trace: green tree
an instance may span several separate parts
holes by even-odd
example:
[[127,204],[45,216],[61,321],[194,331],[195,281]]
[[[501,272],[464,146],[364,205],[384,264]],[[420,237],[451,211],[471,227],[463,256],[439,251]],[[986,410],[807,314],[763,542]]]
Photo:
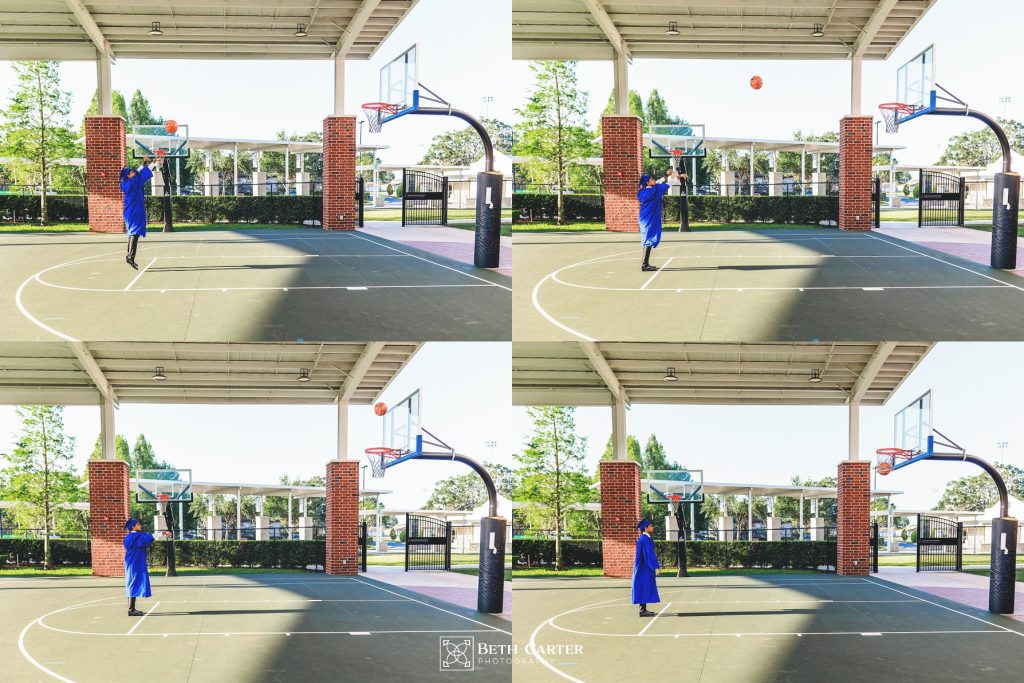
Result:
[[[640,465],[641,477],[646,477],[646,468],[641,448],[638,440],[632,435],[627,435],[626,442],[626,454],[628,458],[636,462]],[[608,438],[604,452],[602,453],[601,460],[615,460],[613,435]],[[595,479],[599,479],[599,474],[600,470],[598,469]]]
[[[111,94],[112,114],[116,116],[120,116],[125,122],[126,130],[130,130],[133,123],[123,94],[117,90],[113,90]],[[98,90],[93,93],[91,101],[86,111],[86,116],[93,116],[99,114]],[[83,119],[82,133],[84,136],[84,121]]]
[[671,116],[668,111],[666,102],[657,89],[652,89],[648,96],[646,107],[647,126],[674,124],[683,122],[677,117]]
[[0,152],[18,160],[7,164],[25,175],[29,182],[40,186],[40,223],[46,226],[49,222],[47,200],[51,169],[54,163],[73,156],[76,150],[75,133],[70,129],[68,119],[71,109],[71,93],[61,89],[58,61],[26,61],[13,63],[17,83],[8,107],[0,112]]
[[148,100],[139,89],[136,89],[131,98],[129,108],[130,117],[129,121],[132,126],[161,124],[165,123],[164,117],[154,115]]
[[[943,153],[937,161],[938,165],[967,166],[987,166],[1001,157],[1001,148],[994,133],[986,126],[985,128],[956,135],[950,138]],[[997,118],[997,122],[1001,125],[1009,140],[1011,148],[1019,153],[1024,152],[1024,123],[1011,119]]]
[[[630,90],[627,98],[629,114],[636,116],[641,120],[641,129],[646,131],[648,123],[647,117],[645,113],[642,99],[636,91]],[[615,113],[615,93],[613,88],[609,95],[607,103],[601,115],[610,115]]]
[[[479,160],[484,154],[484,147],[479,135],[472,127],[456,131],[450,131],[434,136],[427,151],[421,160],[420,164],[467,166]],[[508,124],[496,119],[485,118],[481,122],[491,138],[495,150],[505,154],[512,154],[513,128]]]
[[[425,506],[429,509],[448,510],[472,510],[488,501],[486,487],[478,474],[472,473],[450,477],[437,483]],[[497,463],[486,463],[482,465],[492,475],[498,494],[506,498],[511,498],[514,487],[515,474],[511,468]]]
[[[962,477],[947,484],[945,491],[933,509],[942,510],[981,511],[998,503],[998,494],[995,484],[990,475],[983,472],[976,475]],[[1008,464],[994,464],[995,467],[1003,477],[1010,495],[1019,499],[1024,499],[1024,469]]]
[[65,432],[62,406],[19,406],[15,411],[22,424],[15,447],[2,457],[8,464],[0,473],[3,484],[3,494],[6,499],[25,503],[39,514],[43,528],[44,550],[44,565],[46,569],[52,569],[50,538],[56,511],[60,505],[81,500],[80,478],[75,471],[72,461],[75,453],[75,439]]
[[516,110],[522,120],[517,127],[515,152],[532,159],[524,165],[532,177],[545,176],[552,178],[557,194],[557,224],[565,225],[564,190],[569,182],[569,170],[577,159],[589,156],[594,148],[592,132],[585,126],[585,118],[588,108],[589,94],[577,87],[576,61],[536,61],[529,64],[534,76],[534,85],[525,108]]
[[563,531],[564,512],[577,504],[590,501],[593,497],[590,478],[585,471],[586,439],[576,434],[574,418],[575,408],[563,406],[535,406],[527,409],[533,428],[523,453],[513,456],[521,466],[516,472],[519,482],[513,498],[518,502],[531,502],[551,510],[553,515],[556,571],[562,568],[561,542]]

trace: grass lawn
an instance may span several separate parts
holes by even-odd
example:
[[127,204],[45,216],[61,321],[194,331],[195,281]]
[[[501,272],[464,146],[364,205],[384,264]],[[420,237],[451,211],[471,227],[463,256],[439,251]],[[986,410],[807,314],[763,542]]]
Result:
[[[40,578],[70,576],[92,576],[92,569],[88,567],[59,567],[52,570],[46,570],[35,568],[24,567],[0,569],[0,579],[16,577]],[[219,567],[215,568],[199,567],[183,567],[179,566],[175,569],[179,575],[199,576],[206,575],[264,574],[276,574],[307,573],[302,569],[285,569],[243,568]],[[161,567],[152,567],[149,572],[153,576],[164,576],[165,570]]]
[[[513,223],[511,232],[518,233],[568,232],[605,231],[605,224],[601,221],[582,221],[560,226],[553,222]],[[691,230],[739,230],[762,229],[815,229],[823,227],[818,225],[777,224],[771,223],[691,223]],[[665,233],[672,233],[677,232],[678,226],[665,225],[663,229]]]
[[[974,574],[987,577],[991,574],[989,569],[975,569],[965,569],[966,573]],[[1020,582],[1024,582],[1024,569],[1018,568],[1015,573],[1016,576],[1015,581]]]
[[[881,221],[887,221],[912,222],[916,223],[918,219],[918,208],[914,208],[886,210],[884,207],[881,212]],[[964,213],[966,221],[982,221],[991,220],[993,214],[991,208],[985,209],[965,209]],[[1018,213],[1019,218],[1024,218],[1024,211]]]
[[[913,550],[893,555],[879,554],[879,566],[916,566],[916,554]],[[964,566],[973,565],[981,565],[988,566],[990,562],[990,558],[988,554],[963,554],[962,559]]]
[[[367,560],[367,565],[380,566],[404,566],[405,562],[405,556],[404,552],[392,552],[390,553],[368,553]],[[477,553],[457,553],[453,552],[451,556],[452,565],[461,564],[476,564],[480,561]]]
[[[575,578],[582,577],[603,576],[603,568],[574,568],[558,571],[544,568],[514,569],[512,573],[513,579],[555,578]],[[767,574],[814,574],[821,573],[814,570],[735,568],[725,569],[698,567],[688,568],[688,574],[695,577],[708,576],[752,575]],[[675,577],[676,573],[674,568],[665,568],[661,576],[667,578]]]
[[[174,228],[176,232],[212,231],[223,230],[243,230],[296,229],[314,227],[305,225],[289,224],[271,224],[249,223],[236,224],[224,223],[206,223],[204,224],[175,224]],[[88,232],[89,228],[88,223],[63,223],[47,226],[41,226],[29,223],[14,223],[12,224],[0,224],[0,233],[77,232]],[[162,224],[149,224],[149,232],[158,233],[162,231]]]
[[[402,211],[400,207],[390,208],[372,208],[368,206],[364,210],[364,216],[367,221],[373,220],[378,221],[401,221]],[[475,208],[464,208],[460,209],[448,208],[448,215],[449,219],[467,220],[471,222],[475,219]],[[502,219],[506,221],[511,221],[512,215],[512,208],[502,208]]]
[[[479,570],[470,568],[456,568],[452,570],[453,572],[473,576],[479,576]],[[510,569],[506,568],[504,575],[504,581],[511,581],[513,577],[513,573]]]

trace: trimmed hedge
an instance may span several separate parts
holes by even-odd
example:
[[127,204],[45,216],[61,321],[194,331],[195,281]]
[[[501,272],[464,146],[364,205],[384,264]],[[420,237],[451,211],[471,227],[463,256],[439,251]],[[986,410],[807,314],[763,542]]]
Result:
[[[694,223],[731,223],[735,222],[815,225],[827,221],[838,221],[839,196],[735,196],[691,195],[689,199],[690,220]],[[526,194],[514,194],[513,199],[513,221],[517,223],[554,220],[557,210],[557,197],[552,195]],[[564,195],[566,219],[570,221],[604,221],[604,197],[600,195],[573,195]],[[679,202],[677,197],[666,197],[663,204],[663,221],[668,224],[677,224],[679,220]]]
[[[713,567],[725,569],[733,567],[775,569],[813,569],[836,566],[837,544],[830,541],[787,541],[751,542],[687,541],[687,567]],[[554,540],[513,540],[513,568],[549,567],[554,565]],[[568,567],[602,567],[601,541],[562,541],[563,566]],[[675,541],[655,541],[655,550],[660,564],[665,567],[677,566],[677,550]]]
[[[9,565],[42,565],[44,558],[43,539],[27,539],[5,538],[0,540],[0,566]],[[90,544],[89,540],[78,540],[50,539],[51,559],[54,566],[91,566]]]
[[[40,217],[40,199],[38,195],[17,194],[5,195],[0,193],[0,220],[7,222],[37,222]],[[52,195],[47,197],[47,205],[49,220],[53,222],[87,222],[88,218],[87,197],[83,195]]]

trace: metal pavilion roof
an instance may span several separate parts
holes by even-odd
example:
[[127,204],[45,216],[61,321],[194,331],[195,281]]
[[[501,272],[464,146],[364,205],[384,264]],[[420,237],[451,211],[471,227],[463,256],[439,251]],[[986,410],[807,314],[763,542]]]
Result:
[[[372,57],[380,45],[413,8],[418,0],[5,0],[0,5],[0,60],[48,59],[65,60],[94,60],[99,52],[118,58],[234,59],[330,59],[340,57],[361,61]],[[159,22],[162,35],[150,35],[153,22]],[[305,27],[306,37],[294,36],[300,23]]]
[[[268,404],[333,404],[343,400],[362,405],[372,404],[421,347],[419,342],[320,343],[92,342],[6,343],[0,343],[0,404],[41,404],[96,405],[107,395],[116,402],[194,404],[229,403]],[[309,370],[310,382],[297,381],[301,369]],[[166,379],[154,379],[158,367]]]
[[[513,344],[512,387],[513,405],[570,405],[585,406],[612,405],[619,397],[628,404],[651,404],[848,405],[857,401],[864,406],[883,406],[934,345],[926,342],[762,343],[662,343],[524,342]],[[814,370],[819,373],[821,382],[811,382]],[[676,380],[665,381],[670,369]]]
[[[512,0],[513,59],[612,59],[614,51],[641,58],[732,59],[848,59],[854,56],[872,60],[886,59],[937,0],[639,0]],[[666,35],[670,22],[676,22],[679,35]],[[822,26],[823,36],[811,36],[816,25]]]

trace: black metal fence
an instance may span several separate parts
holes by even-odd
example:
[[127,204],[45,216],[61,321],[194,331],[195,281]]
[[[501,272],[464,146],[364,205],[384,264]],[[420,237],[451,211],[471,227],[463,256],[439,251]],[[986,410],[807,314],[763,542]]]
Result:
[[935,516],[920,515],[918,526],[917,553],[917,571],[963,571],[963,523]]
[[[835,541],[837,537],[837,528],[834,524],[815,528],[809,526],[787,525],[769,528],[755,524],[752,529],[736,526],[728,530],[712,529],[688,530],[685,535],[685,540],[694,541],[718,541],[722,542],[743,541]],[[521,527],[515,527],[513,536],[518,539],[551,540],[555,538],[556,530]],[[602,536],[600,528],[577,528],[562,531],[562,538],[566,540],[601,540]],[[656,524],[655,538],[670,541],[677,541],[677,532],[673,530],[658,529]]]
[[172,195],[189,196],[284,196],[323,195],[323,185],[322,180],[315,180],[300,182],[291,181],[287,182],[273,180],[263,183],[253,183],[247,180],[240,179],[237,183],[230,179],[211,184],[206,184],[199,182],[191,182],[178,185],[172,176]]
[[401,225],[446,225],[448,218],[448,177],[426,172],[405,169],[403,174],[402,214]]
[[949,174],[921,169],[919,176],[919,216],[918,223],[919,227],[930,226],[963,226],[965,218],[966,179]]
[[438,570],[449,571],[452,565],[451,556],[452,524],[446,520],[408,513],[406,519],[405,570]]
[[[716,181],[698,184],[688,183],[687,193],[691,195],[742,196],[837,196],[839,189],[839,179],[831,179],[818,183],[788,179],[780,183],[769,183],[765,180],[756,178],[752,188],[749,180],[738,179],[731,184],[723,185]],[[557,195],[557,186],[553,184],[531,184],[516,185],[514,194],[526,194]],[[578,185],[563,188],[563,195],[604,195],[604,188],[599,185]],[[673,189],[672,194],[678,194],[678,190]]]

